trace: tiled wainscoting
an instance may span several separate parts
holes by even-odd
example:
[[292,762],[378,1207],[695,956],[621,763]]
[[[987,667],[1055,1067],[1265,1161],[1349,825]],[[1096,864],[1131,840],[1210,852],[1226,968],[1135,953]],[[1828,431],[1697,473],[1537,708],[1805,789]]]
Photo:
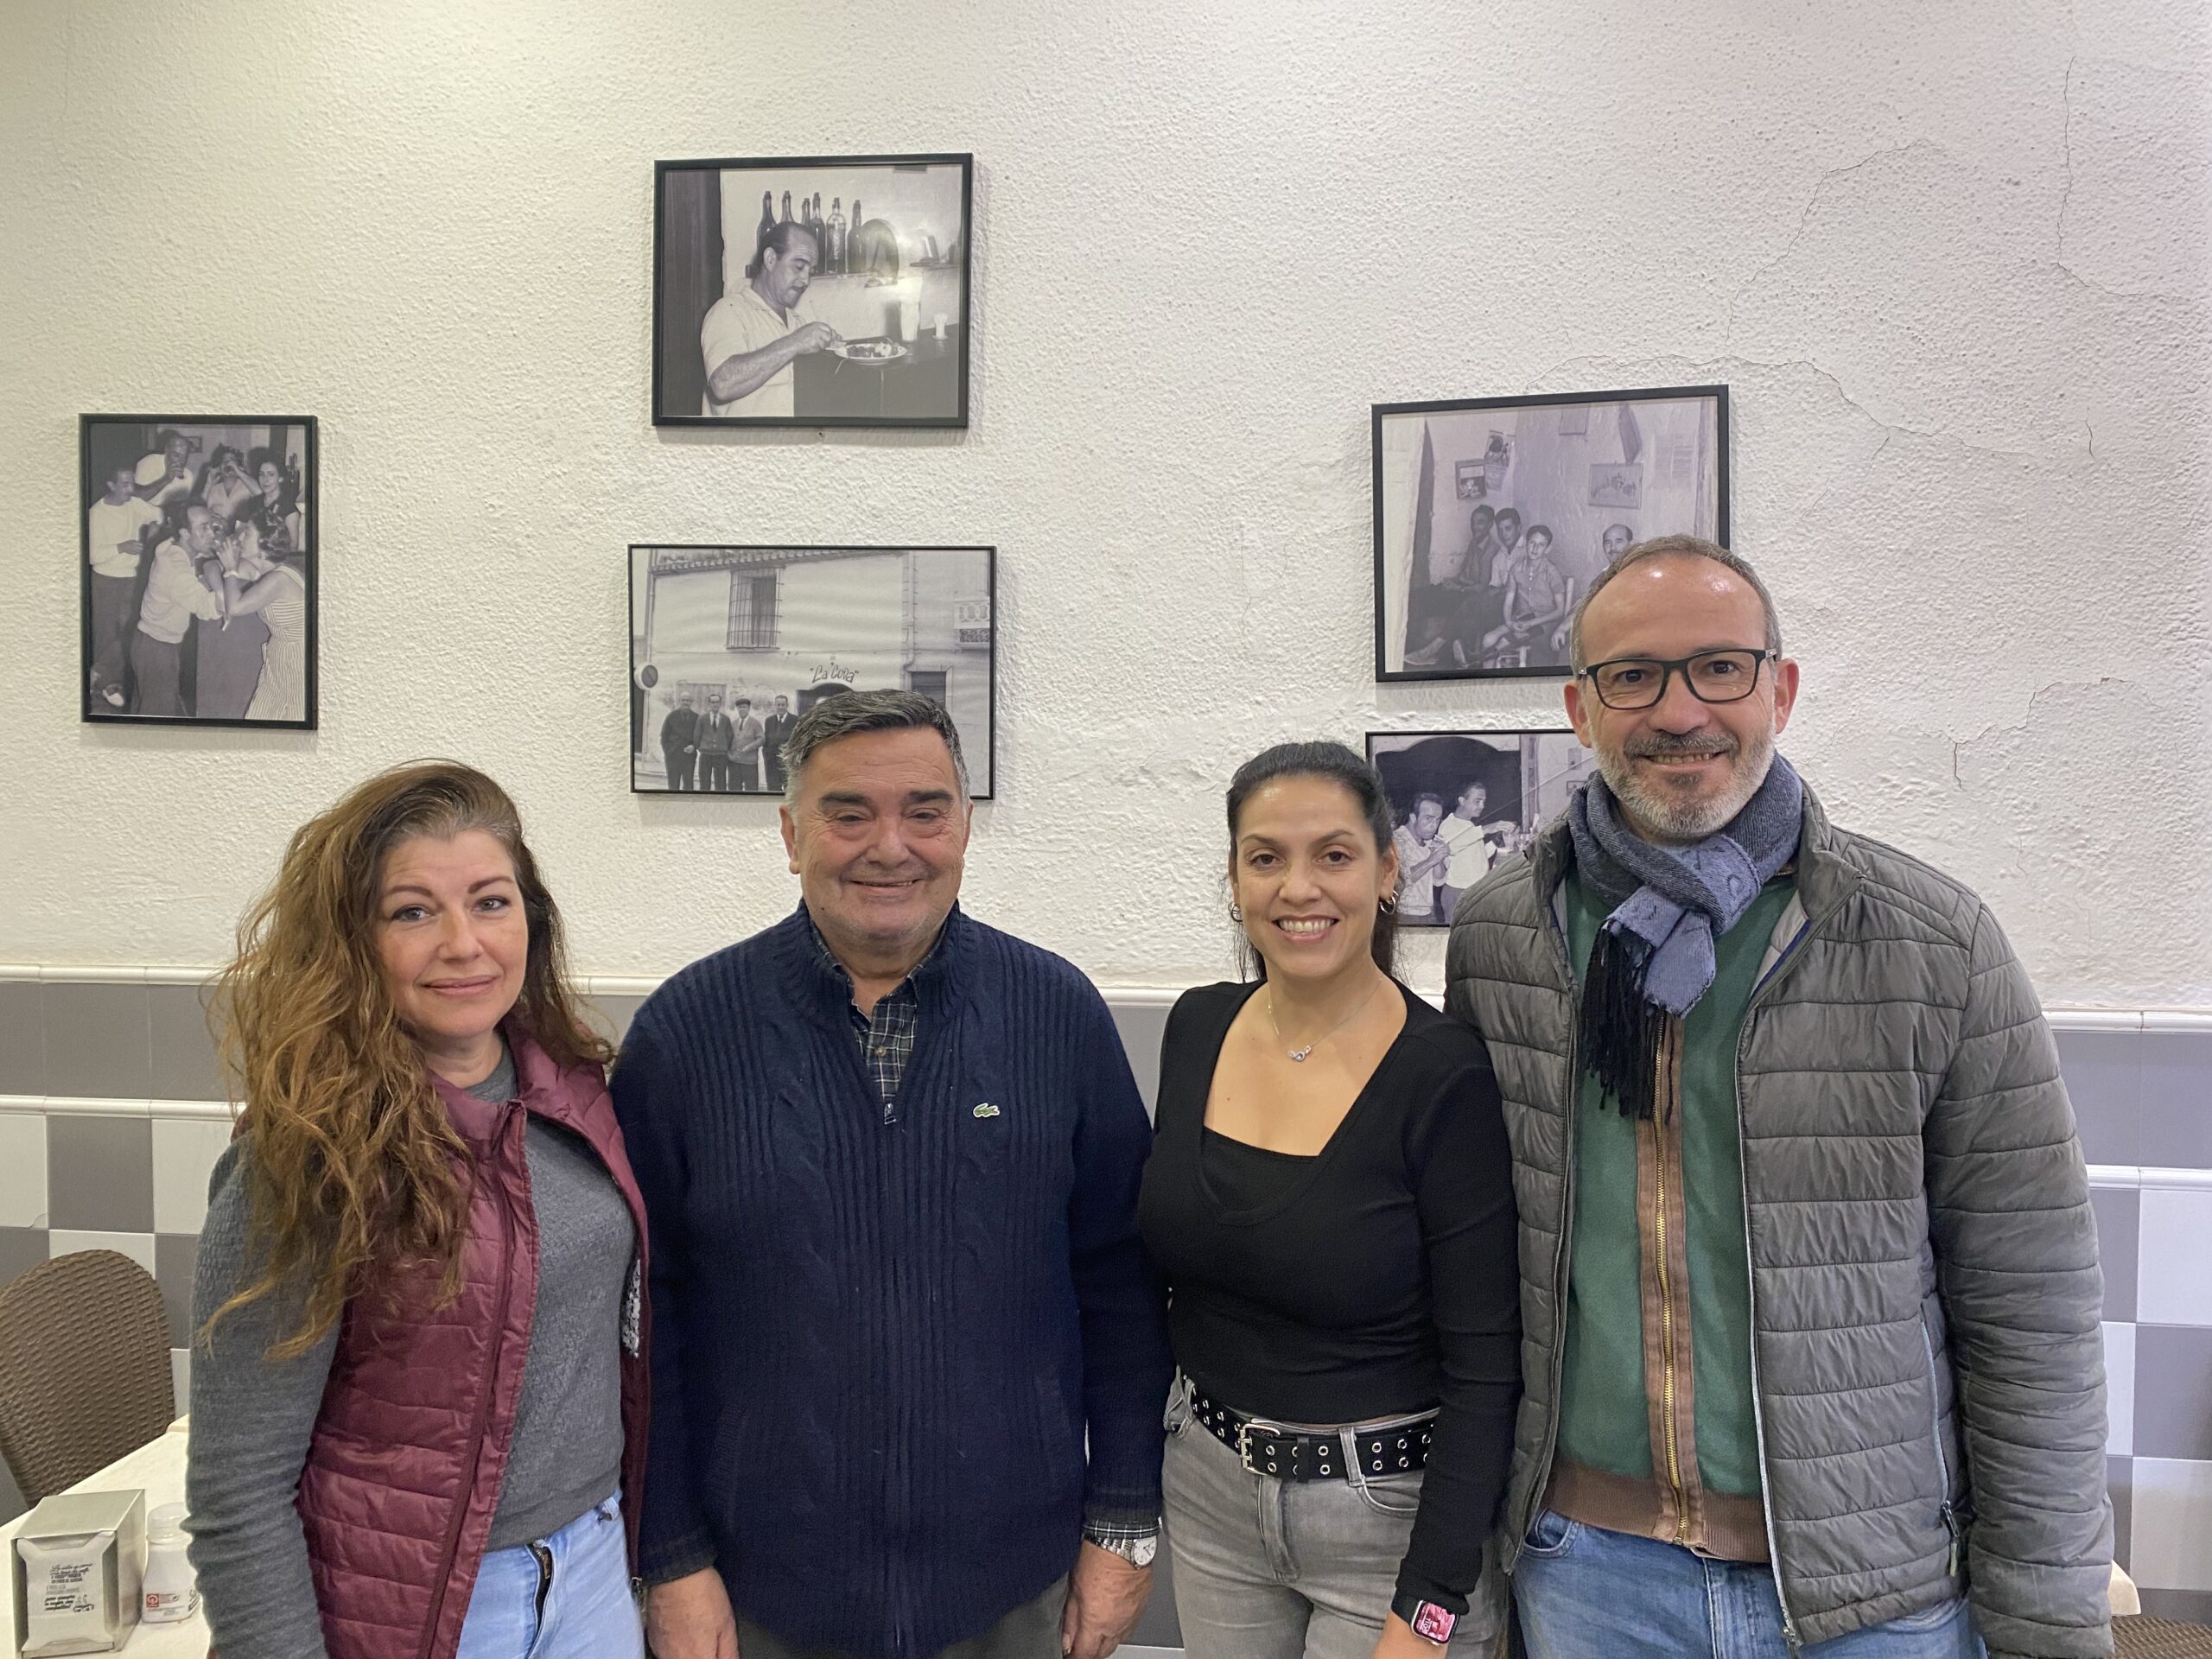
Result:
[[[2053,1014],[2052,1018],[2091,1173],[2107,1280],[2106,1334],[2111,1406],[2110,1465],[2121,1560],[2142,1586],[2146,1611],[2212,1622],[2212,1279],[2205,1241],[2212,1238],[2212,1014]],[[157,1277],[171,1314],[174,1371],[182,1399],[190,1289],[209,1171],[230,1132],[195,975],[171,970],[0,969],[0,1284],[36,1261],[82,1248],[112,1247],[138,1260]],[[1147,1102],[1153,1096],[1159,1040],[1172,993],[1107,993]],[[618,1039],[650,983],[596,978],[585,983],[595,1014]],[[1170,1598],[1157,1596],[1135,1639],[1158,1647],[1177,1643]],[[0,1471],[0,1519],[16,1513],[21,1503]]]

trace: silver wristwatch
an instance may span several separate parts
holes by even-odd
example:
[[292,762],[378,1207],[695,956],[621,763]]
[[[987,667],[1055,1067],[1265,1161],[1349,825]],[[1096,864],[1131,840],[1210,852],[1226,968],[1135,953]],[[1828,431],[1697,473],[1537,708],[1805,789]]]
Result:
[[1147,1568],[1153,1564],[1157,1554],[1159,1535],[1155,1532],[1133,1536],[1119,1536],[1090,1540],[1100,1548],[1116,1555],[1136,1568]]

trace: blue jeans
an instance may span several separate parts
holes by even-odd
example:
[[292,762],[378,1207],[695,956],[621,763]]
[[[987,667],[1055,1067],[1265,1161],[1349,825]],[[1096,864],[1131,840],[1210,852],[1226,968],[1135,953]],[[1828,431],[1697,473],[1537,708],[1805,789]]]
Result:
[[[1766,1564],[1714,1561],[1671,1544],[1589,1526],[1546,1510],[1530,1529],[1514,1573],[1515,1594],[1529,1659],[1788,1659],[1773,1574]],[[1985,1659],[1966,1600],[1955,1597],[1928,1610],[1808,1646],[1802,1659]]]
[[644,1647],[639,1611],[632,1596],[619,1497],[609,1498],[543,1539],[484,1554],[454,1659],[643,1659]]

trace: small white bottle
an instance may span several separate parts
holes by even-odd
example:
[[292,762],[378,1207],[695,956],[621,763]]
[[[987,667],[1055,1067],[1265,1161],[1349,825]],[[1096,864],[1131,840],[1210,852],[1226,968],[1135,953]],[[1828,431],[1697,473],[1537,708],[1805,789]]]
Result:
[[187,1555],[186,1510],[182,1503],[170,1503],[153,1509],[146,1522],[147,1556],[142,1586],[142,1621],[149,1624],[172,1624],[189,1619],[198,1610],[199,1601],[194,1574]]

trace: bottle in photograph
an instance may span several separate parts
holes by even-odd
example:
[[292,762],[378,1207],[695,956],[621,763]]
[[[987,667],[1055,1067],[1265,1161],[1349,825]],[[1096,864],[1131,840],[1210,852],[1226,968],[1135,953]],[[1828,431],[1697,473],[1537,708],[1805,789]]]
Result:
[[772,232],[775,224],[772,193],[764,189],[761,217],[756,230],[756,257]]
[[818,193],[810,199],[808,218],[808,229],[816,240],[817,258],[820,257],[826,230],[821,207],[821,199]]
[[823,251],[826,270],[833,274],[842,272],[844,266],[846,246],[846,222],[842,209],[842,198],[833,198],[828,222],[828,241]]
[[785,223],[791,223],[793,219],[791,192],[787,189],[782,193],[780,220]]
[[198,1610],[199,1601],[194,1574],[187,1555],[186,1510],[182,1503],[169,1503],[155,1508],[146,1519],[146,1561],[142,1580],[141,1621],[149,1624],[174,1624],[189,1619]]

